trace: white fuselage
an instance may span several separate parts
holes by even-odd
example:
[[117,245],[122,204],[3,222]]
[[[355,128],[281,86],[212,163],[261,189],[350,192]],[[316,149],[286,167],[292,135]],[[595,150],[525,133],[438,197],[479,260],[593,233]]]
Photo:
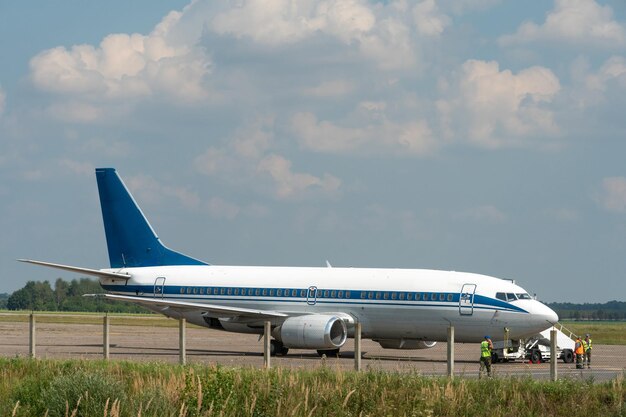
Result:
[[[115,294],[238,307],[298,315],[327,313],[341,314],[361,323],[363,337],[378,340],[406,340],[445,341],[449,325],[455,326],[455,339],[459,342],[478,342],[487,334],[495,338],[509,330],[509,338],[518,339],[533,335],[551,326],[558,321],[557,315],[545,305],[528,297],[526,291],[512,282],[479,274],[415,269],[323,268],[299,267],[270,267],[198,265],[149,267],[105,270],[131,274],[132,278],[126,283],[101,277],[102,288]],[[209,327],[208,317],[219,319],[225,329],[239,332],[262,333],[262,321],[226,316],[204,314],[200,311],[187,312],[174,309],[156,310],[170,317],[185,317],[189,322]],[[499,294],[525,294],[527,298],[505,301],[495,297]]]

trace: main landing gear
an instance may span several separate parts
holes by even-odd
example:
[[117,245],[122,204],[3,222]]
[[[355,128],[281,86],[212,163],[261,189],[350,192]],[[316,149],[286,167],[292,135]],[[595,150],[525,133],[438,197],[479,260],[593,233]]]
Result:
[[289,348],[285,347],[283,343],[277,340],[273,339],[270,342],[270,356],[284,356],[288,354]]
[[339,353],[340,349],[338,347],[337,349],[323,350],[321,349],[317,350],[318,355],[321,357],[324,355],[326,355],[326,357],[332,357],[336,358],[339,357]]

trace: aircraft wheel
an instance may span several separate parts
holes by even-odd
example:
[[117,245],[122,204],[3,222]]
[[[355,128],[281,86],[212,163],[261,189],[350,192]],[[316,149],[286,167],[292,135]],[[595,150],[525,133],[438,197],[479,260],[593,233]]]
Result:
[[318,355],[321,357],[324,355],[326,355],[326,357],[339,357],[339,353],[340,349],[338,347],[337,349],[333,349],[325,350],[321,349],[317,350]]
[[530,361],[533,363],[541,363],[542,359],[541,351],[535,350],[531,352]]
[[282,356],[286,355],[289,349],[285,347],[283,343],[277,340],[273,339],[270,342],[270,356]]
[[567,349],[563,351],[562,356],[564,363],[572,363],[574,360],[574,355],[572,351],[573,350]]

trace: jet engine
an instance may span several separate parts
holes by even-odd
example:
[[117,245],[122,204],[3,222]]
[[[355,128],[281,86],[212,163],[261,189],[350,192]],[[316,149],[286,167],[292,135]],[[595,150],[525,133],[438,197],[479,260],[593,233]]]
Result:
[[303,316],[291,317],[285,320],[282,325],[274,329],[272,334],[274,338],[283,343],[285,347],[291,348],[322,349],[337,349],[344,345],[347,338],[347,327],[344,321],[339,317],[332,315],[305,315]]
[[431,348],[435,346],[437,342],[435,341],[428,341],[409,339],[380,339],[376,340],[383,348],[388,349],[427,349]]

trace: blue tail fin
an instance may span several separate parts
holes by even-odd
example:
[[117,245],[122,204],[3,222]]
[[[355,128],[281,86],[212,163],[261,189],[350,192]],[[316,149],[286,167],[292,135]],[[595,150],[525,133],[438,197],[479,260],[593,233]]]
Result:
[[96,175],[105,230],[111,268],[156,266],[169,265],[206,265],[206,263],[171,250],[163,245],[115,170],[111,168],[96,168]]

